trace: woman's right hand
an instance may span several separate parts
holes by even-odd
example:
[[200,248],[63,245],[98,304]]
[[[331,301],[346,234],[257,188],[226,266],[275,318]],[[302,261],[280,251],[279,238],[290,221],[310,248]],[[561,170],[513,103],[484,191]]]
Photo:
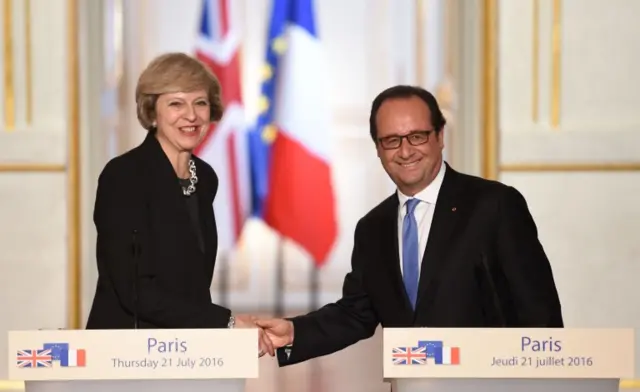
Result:
[[267,353],[271,356],[275,356],[275,350],[273,345],[271,341],[263,329],[256,324],[257,318],[253,316],[249,315],[239,315],[235,317],[235,328],[259,328],[259,357],[261,357]]

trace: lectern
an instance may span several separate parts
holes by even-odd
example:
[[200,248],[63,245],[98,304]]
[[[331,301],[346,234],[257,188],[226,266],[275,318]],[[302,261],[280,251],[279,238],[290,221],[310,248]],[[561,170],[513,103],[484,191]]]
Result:
[[515,391],[538,392],[618,392],[620,378],[634,378],[634,329],[628,329],[461,329],[438,329],[426,328],[392,329],[383,329],[383,367],[385,380],[391,383],[393,392],[510,392]]
[[244,392],[246,378],[258,378],[258,329],[166,329],[162,330],[67,330],[45,331],[9,331],[9,379],[25,381],[26,392],[122,392],[145,391],[163,392],[184,390],[192,392]]

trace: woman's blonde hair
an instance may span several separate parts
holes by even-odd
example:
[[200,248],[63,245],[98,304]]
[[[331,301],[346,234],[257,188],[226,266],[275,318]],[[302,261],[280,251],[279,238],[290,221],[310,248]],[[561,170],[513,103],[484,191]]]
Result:
[[167,53],[154,59],[140,75],[135,93],[137,108],[137,116],[140,123],[144,128],[150,131],[155,131],[153,124],[156,117],[156,103],[159,96],[166,93],[185,92],[200,90],[206,90],[210,106],[210,121],[217,121],[221,119],[224,110],[221,100],[221,86],[216,76],[201,62],[195,58],[183,53]]

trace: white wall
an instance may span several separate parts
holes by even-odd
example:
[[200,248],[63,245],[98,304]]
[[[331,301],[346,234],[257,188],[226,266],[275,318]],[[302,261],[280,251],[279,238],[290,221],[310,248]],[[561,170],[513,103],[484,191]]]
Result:
[[[6,378],[7,360],[5,331],[13,329],[56,328],[67,326],[68,268],[68,196],[67,145],[72,125],[69,118],[69,83],[67,77],[70,58],[67,43],[68,8],[65,0],[32,0],[28,22],[23,1],[12,1],[13,82],[14,86],[16,123],[13,129],[6,128],[8,116],[4,113],[5,101],[8,97],[4,81],[0,82],[0,128],[0,275],[0,337],[0,379]],[[4,75],[4,56],[3,52],[0,56],[0,73]],[[31,50],[31,69],[27,68],[27,50]],[[26,42],[28,36],[24,30],[31,25],[31,42]],[[30,96],[32,110],[31,121],[27,115]],[[6,21],[4,15],[0,15],[0,21]],[[0,31],[0,43],[5,40]],[[31,91],[27,88],[30,79]]]
[[[637,278],[640,274],[638,234],[640,230],[640,111],[640,80],[636,71],[640,66],[640,52],[635,41],[640,34],[640,28],[635,17],[640,11],[640,2],[629,0],[605,2],[594,0],[540,0],[537,36],[533,16],[533,1],[517,2],[502,0],[500,6],[499,116],[501,180],[520,189],[526,197],[539,229],[540,237],[551,260],[557,281],[567,327],[640,327],[640,297],[637,293]],[[555,27],[559,32],[555,47],[552,32]],[[536,39],[538,43],[538,63],[534,61]],[[536,102],[539,110],[537,119],[533,115]],[[533,92],[536,86],[538,90],[537,100]]]

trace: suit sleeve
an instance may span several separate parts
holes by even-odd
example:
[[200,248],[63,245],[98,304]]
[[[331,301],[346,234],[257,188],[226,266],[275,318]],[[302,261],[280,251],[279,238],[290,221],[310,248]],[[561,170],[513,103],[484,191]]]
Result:
[[[199,304],[185,300],[161,286],[156,278],[157,272],[153,266],[157,264],[151,259],[149,249],[154,246],[149,237],[148,214],[141,183],[130,184],[127,178],[132,178],[132,174],[107,166],[99,178],[94,215],[97,232],[97,254],[100,274],[105,275],[112,286],[122,307],[132,314],[134,310],[134,293],[138,296],[137,308],[139,320],[148,322],[161,328],[222,328],[227,327],[231,311],[225,308],[214,304]],[[139,252],[137,274],[133,257],[133,233],[135,229]],[[134,282],[137,287],[134,291]]]
[[545,327],[550,328],[563,327],[563,321],[558,293],[556,288],[550,263],[538,238],[537,227],[529,211],[524,197],[514,187],[508,187],[500,199],[500,207],[497,250],[499,258],[508,283],[517,316],[517,324],[521,327]]
[[364,240],[361,221],[356,225],[354,244],[352,255],[352,269],[345,277],[342,297],[335,303],[326,305],[318,310],[305,315],[292,318],[294,329],[294,343],[290,348],[278,350],[278,359],[280,366],[290,365],[336,352],[373,335],[378,324],[378,318],[363,285],[363,277],[366,260]]

